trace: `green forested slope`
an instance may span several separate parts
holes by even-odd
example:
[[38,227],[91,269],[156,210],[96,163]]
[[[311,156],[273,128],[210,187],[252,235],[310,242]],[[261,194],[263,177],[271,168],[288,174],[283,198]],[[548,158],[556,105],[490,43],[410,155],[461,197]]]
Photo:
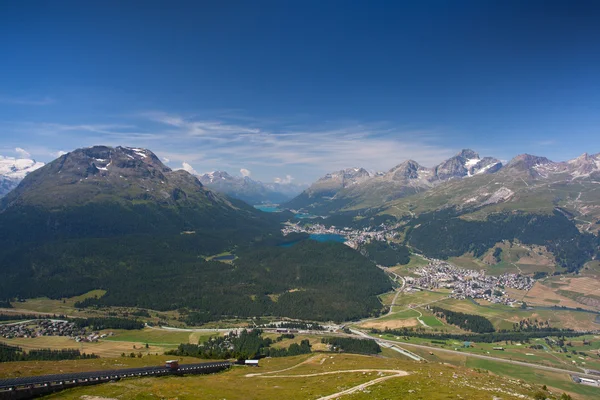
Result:
[[580,232],[574,224],[564,214],[557,211],[551,214],[536,214],[519,212],[490,214],[485,220],[467,220],[460,217],[461,213],[454,209],[448,209],[443,211],[423,214],[411,222],[407,232],[407,242],[428,256],[443,259],[471,252],[478,258],[497,243],[506,240],[518,240],[526,244],[544,245],[553,253],[558,264],[570,271],[575,271],[582,267],[585,262],[597,256],[600,248],[600,241],[597,236]]

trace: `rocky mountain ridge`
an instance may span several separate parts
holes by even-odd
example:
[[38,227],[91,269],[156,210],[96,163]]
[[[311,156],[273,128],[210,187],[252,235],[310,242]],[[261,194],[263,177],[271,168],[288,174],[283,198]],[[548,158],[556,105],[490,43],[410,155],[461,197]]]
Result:
[[173,205],[177,203],[198,201],[202,203],[226,203],[226,200],[205,189],[198,179],[182,170],[173,171],[162,163],[155,154],[148,150],[136,148],[120,147],[95,146],[75,150],[28,174],[18,187],[2,199],[2,209],[14,204],[40,206],[47,208],[59,208],[70,205],[81,205],[93,202],[113,201],[125,203],[134,202],[157,202],[161,204]]
[[494,212],[513,211],[543,213],[551,213],[556,210],[566,213],[583,232],[596,233],[600,230],[600,197],[597,192],[600,188],[600,154],[590,155],[586,153],[570,161],[554,162],[544,157],[522,154],[515,157],[506,165],[491,174],[473,175],[469,179],[451,180],[416,195],[399,199],[386,203],[379,203],[382,212],[397,215],[413,215],[452,207],[465,210],[470,209],[476,210],[471,218],[482,218]]
[[408,160],[397,165],[384,173],[370,173],[363,168],[352,168],[325,175],[296,198],[285,204],[290,208],[305,208],[323,212],[366,206],[370,207],[427,190],[437,185],[450,180],[497,172],[503,166],[500,161],[491,157],[480,158],[479,154],[469,149],[465,149],[449,159],[432,168],[425,167],[413,160]]

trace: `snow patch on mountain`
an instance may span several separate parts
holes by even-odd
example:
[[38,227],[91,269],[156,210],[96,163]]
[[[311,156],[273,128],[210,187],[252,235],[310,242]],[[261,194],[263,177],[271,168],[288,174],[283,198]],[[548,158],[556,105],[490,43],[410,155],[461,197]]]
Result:
[[510,199],[510,198],[514,196],[514,192],[511,190],[503,186],[491,195],[482,205],[485,205],[494,204],[506,201]]
[[2,197],[15,188],[26,175],[44,166],[46,164],[30,159],[16,159],[18,158],[0,156],[0,197]]

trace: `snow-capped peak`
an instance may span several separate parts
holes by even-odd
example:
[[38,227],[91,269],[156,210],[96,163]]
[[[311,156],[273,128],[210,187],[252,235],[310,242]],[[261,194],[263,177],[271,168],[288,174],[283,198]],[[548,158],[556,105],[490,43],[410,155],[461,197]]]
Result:
[[17,159],[12,157],[8,157],[0,156],[0,176],[2,176],[13,179],[22,179],[29,173],[45,165],[45,164],[41,162],[37,162],[31,159]]

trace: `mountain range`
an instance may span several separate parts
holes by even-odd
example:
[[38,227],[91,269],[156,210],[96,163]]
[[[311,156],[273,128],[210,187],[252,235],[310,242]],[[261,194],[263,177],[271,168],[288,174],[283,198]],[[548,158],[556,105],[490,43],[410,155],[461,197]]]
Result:
[[16,158],[0,156],[0,198],[4,196],[9,192],[18,186],[21,180],[29,173],[43,166],[45,164],[31,159],[16,159]]
[[253,205],[269,203],[274,204],[279,204],[290,200],[302,192],[307,186],[293,183],[267,183],[254,180],[248,176],[242,177],[233,176],[224,171],[214,171],[198,176],[201,183],[207,187],[214,190]]
[[305,209],[315,213],[319,213],[351,209],[377,206],[392,200],[428,190],[442,183],[450,180],[497,172],[502,166],[501,161],[491,157],[481,158],[474,150],[465,149],[453,157],[432,168],[425,167],[413,160],[407,160],[397,165],[386,172],[380,172],[372,173],[363,168],[352,168],[328,174],[316,182],[294,199],[284,205],[292,209]]
[[575,159],[563,162],[554,162],[544,157],[522,154],[505,164],[492,157],[481,157],[472,150],[463,150],[453,157],[432,168],[426,168],[411,160],[402,163],[383,174],[366,174],[364,169],[355,168],[327,175],[315,183],[300,195],[283,206],[325,216],[318,221],[324,224],[362,229],[383,224],[394,227],[403,244],[432,257],[445,259],[449,257],[467,255],[482,259],[495,248],[505,243],[542,246],[554,256],[556,265],[567,271],[578,271],[586,262],[600,257],[600,154],[584,154]]
[[284,206],[293,209],[303,209],[315,214],[373,209],[382,214],[389,214],[398,217],[423,213],[450,207],[477,209],[480,214],[484,208],[489,212],[512,209],[548,212],[559,206],[582,217],[577,223],[584,224],[587,231],[597,231],[599,226],[595,223],[600,217],[600,200],[598,195],[600,176],[600,154],[591,155],[587,154],[566,162],[553,162],[546,158],[525,154],[517,156],[506,164],[493,157],[481,157],[473,150],[465,149],[449,159],[431,168],[424,167],[412,160],[405,161],[384,173],[370,173],[362,168],[353,168],[326,175]]

